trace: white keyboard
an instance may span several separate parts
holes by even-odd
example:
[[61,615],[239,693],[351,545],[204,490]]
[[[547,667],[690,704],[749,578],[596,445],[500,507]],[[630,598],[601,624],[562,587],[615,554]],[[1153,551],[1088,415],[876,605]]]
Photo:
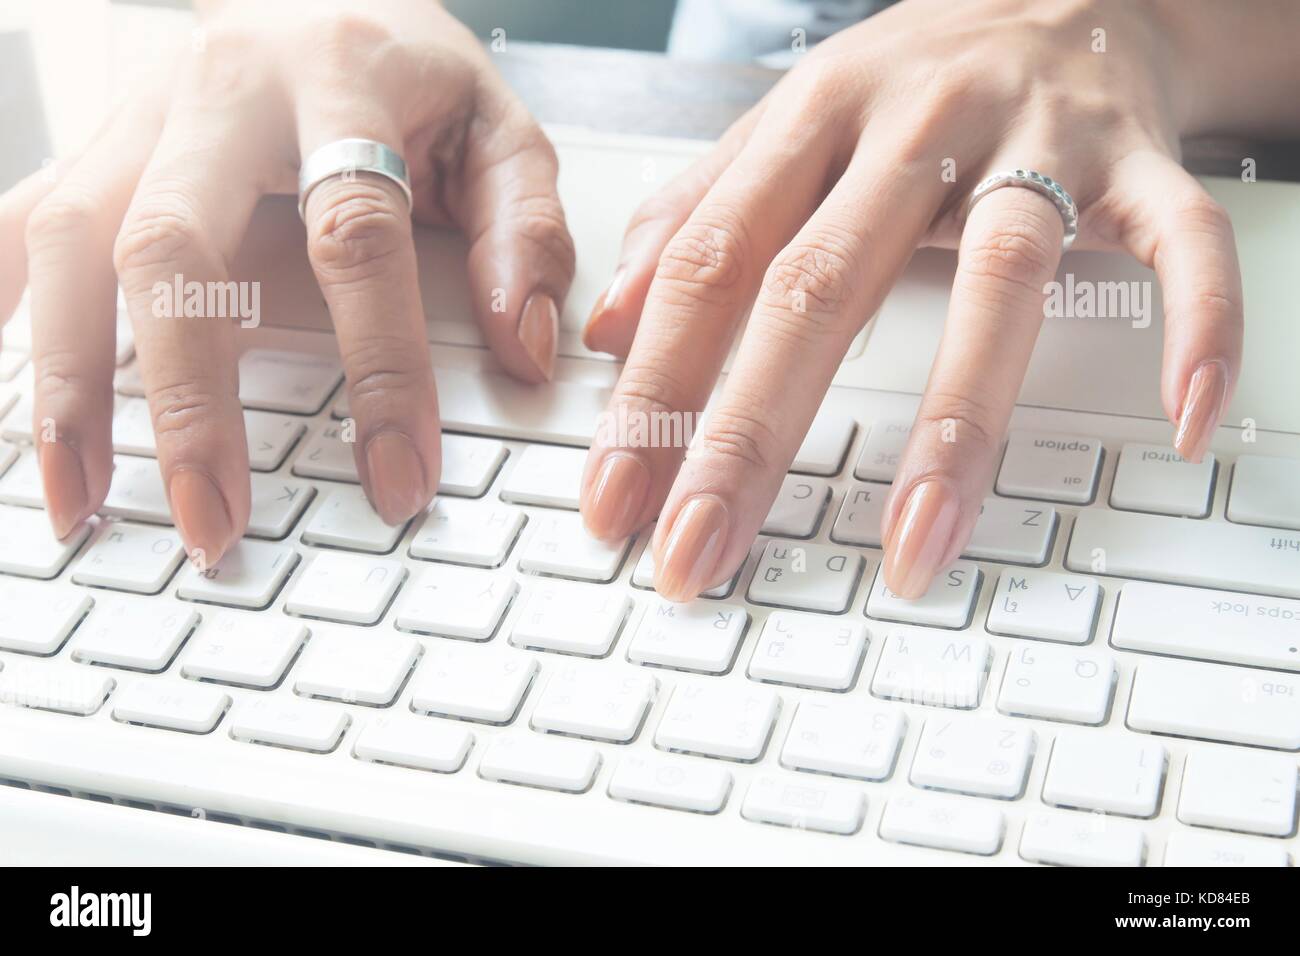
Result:
[[734,580],[687,607],[655,597],[646,534],[613,548],[587,538],[575,510],[583,418],[604,401],[601,388],[570,383],[546,411],[513,417],[477,372],[439,371],[458,388],[438,501],[404,530],[383,526],[361,495],[344,433],[337,363],[260,350],[242,363],[252,457],[253,520],[247,539],[206,575],[182,564],[130,365],[120,372],[116,474],[103,518],[61,543],[49,533],[29,439],[30,367],[15,349],[4,352],[0,457],[0,779],[13,784],[472,859],[528,863],[1293,864],[1296,852],[1297,754],[1300,750],[1300,440],[1265,433],[1251,446],[1223,428],[1211,463],[1194,467],[1172,454],[1167,423],[1019,408],[1003,465],[968,550],[918,602],[900,601],[880,581],[879,519],[915,398],[834,389],[746,564]]

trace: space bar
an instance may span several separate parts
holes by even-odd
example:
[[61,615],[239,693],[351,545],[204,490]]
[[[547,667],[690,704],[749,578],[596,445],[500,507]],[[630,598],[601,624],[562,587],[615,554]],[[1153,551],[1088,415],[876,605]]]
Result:
[[488,436],[583,446],[590,445],[599,418],[609,400],[610,390],[598,386],[569,382],[554,382],[539,386],[527,385],[498,373],[438,367],[435,372],[442,425],[448,430]]
[[1065,562],[1070,570],[1287,597],[1300,597],[1300,533],[1241,525],[1093,509],[1078,513]]

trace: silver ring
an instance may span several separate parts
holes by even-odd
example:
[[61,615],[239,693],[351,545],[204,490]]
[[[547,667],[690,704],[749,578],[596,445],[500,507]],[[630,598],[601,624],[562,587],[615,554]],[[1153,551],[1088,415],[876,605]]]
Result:
[[413,207],[413,197],[406,163],[396,151],[377,141],[358,138],[345,138],[328,143],[316,149],[301,165],[299,176],[299,196],[298,207],[300,215],[305,221],[305,206],[312,191],[320,184],[336,176],[353,177],[358,173],[370,173],[382,176],[396,183],[402,190],[408,202],[408,213]]
[[1064,225],[1063,252],[1069,249],[1077,235],[1078,223],[1078,212],[1075,202],[1061,184],[1033,170],[1015,169],[997,172],[987,177],[976,186],[966,205],[966,216],[977,202],[992,191],[1007,186],[1022,186],[1040,193],[1052,201],[1061,217]]

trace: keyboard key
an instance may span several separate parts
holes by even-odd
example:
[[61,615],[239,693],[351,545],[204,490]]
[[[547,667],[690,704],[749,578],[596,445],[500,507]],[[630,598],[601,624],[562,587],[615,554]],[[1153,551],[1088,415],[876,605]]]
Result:
[[823,480],[792,476],[786,476],[759,533],[806,539],[815,535],[831,495],[830,485]]
[[517,734],[495,737],[487,748],[480,762],[479,773],[485,779],[565,792],[580,793],[590,789],[600,764],[600,757],[594,749],[578,742]]
[[251,510],[248,528],[246,534],[252,537],[276,540],[282,540],[291,532],[302,514],[315,495],[315,489],[306,484],[273,476],[253,474],[251,478]]
[[791,466],[790,471],[800,474],[828,476],[839,474],[856,429],[856,422],[847,415],[829,411],[820,411],[815,417]]
[[1076,518],[1066,560],[1067,569],[1076,571],[1300,598],[1300,534],[1217,522],[1199,522],[1086,508]]
[[[0,481],[0,503],[35,508],[45,508],[45,502],[42,478],[37,457],[34,451],[26,451],[19,455],[12,445],[0,445],[0,472],[4,473]],[[12,467],[4,468],[12,463]]]
[[123,522],[106,522],[101,527],[95,539],[74,567],[72,579],[77,584],[115,589],[143,594],[156,594],[162,591],[184,558],[185,554],[179,535],[173,530]]
[[293,474],[302,477],[354,483],[359,483],[354,451],[355,437],[355,426],[349,422],[337,425],[328,425],[311,435],[295,459],[292,469]]
[[114,700],[112,715],[116,721],[197,734],[206,734],[214,729],[230,704],[230,697],[215,688],[179,681],[153,680],[136,680],[120,690]]
[[1102,457],[1102,443],[1096,439],[1061,433],[1014,431],[1010,434],[996,485],[997,495],[1076,504],[1088,504],[1095,495]]
[[1295,671],[1300,671],[1300,601],[1143,582],[1128,582],[1120,593],[1110,639],[1115,647],[1158,654]]
[[182,659],[182,675],[187,678],[263,689],[272,687],[279,683],[308,636],[307,628],[300,622],[288,618],[230,611],[218,611],[205,615]]
[[338,487],[327,492],[303,530],[302,539],[305,543],[380,554],[392,551],[405,531],[405,525],[390,526],[375,512],[363,490],[359,486]]
[[613,544],[596,539],[587,532],[580,515],[576,513],[536,515],[531,523],[531,533],[524,545],[519,560],[519,569],[524,572],[602,583],[612,581],[619,571],[630,547],[631,538]]
[[1167,867],[1285,867],[1289,865],[1286,849],[1281,845],[1260,840],[1253,840],[1185,830],[1171,833],[1167,840],[1163,865]]
[[390,604],[406,573],[401,562],[330,552],[319,552],[304,569],[288,593],[284,607],[287,613],[345,623],[366,624],[376,623]]
[[940,717],[927,720],[918,744],[909,779],[914,786],[1006,799],[1016,799],[1023,792],[1034,748],[1034,734],[1030,729],[985,719]]
[[1143,661],[1137,666],[1126,722],[1134,730],[1295,751],[1300,749],[1300,677],[1217,665],[1168,661]]
[[508,454],[506,447],[499,441],[487,438],[447,433],[443,433],[441,439],[442,466],[437,494],[477,498],[483,495],[496,476]]
[[0,504],[0,525],[5,531],[3,542],[0,546],[0,573],[43,579],[57,577],[90,534],[90,526],[83,523],[62,540],[55,538],[45,511]]
[[878,548],[882,546],[881,530],[885,503],[889,493],[889,485],[866,483],[857,483],[850,487],[834,523],[830,535],[831,540],[837,543]]
[[984,502],[970,541],[962,555],[966,558],[1027,565],[1042,565],[1048,561],[1057,522],[1056,510],[1046,505],[1030,505],[998,498],[987,498]]
[[490,568],[498,567],[504,562],[525,523],[523,511],[491,502],[472,502],[439,496],[431,505],[422,525],[413,538],[410,548],[411,556],[421,559]]
[[1018,646],[1011,647],[998,701],[998,710],[1004,714],[1092,725],[1104,724],[1108,714],[1115,677],[1115,664],[1107,654],[1048,646]]
[[540,580],[529,585],[525,605],[514,625],[510,640],[515,646],[602,658],[609,654],[620,629],[632,606],[631,600],[619,590],[569,582]]
[[1297,767],[1294,758],[1229,748],[1198,747],[1189,750],[1184,767],[1177,818],[1187,824],[1280,837],[1295,833],[1297,785]]
[[484,642],[491,638],[518,590],[518,583],[508,574],[444,565],[419,568],[405,590],[397,608],[396,625],[404,630]]
[[8,661],[0,672],[0,703],[79,716],[88,716],[97,712],[115,687],[115,681],[103,671],[76,665],[56,662]]
[[1129,736],[1106,738],[1087,733],[1063,733],[1058,735],[1053,747],[1043,789],[1043,801],[1058,806],[1147,818],[1157,815],[1167,759],[1166,749],[1157,742]]
[[879,831],[882,838],[896,842],[981,855],[993,855],[1001,847],[1005,826],[1003,815],[995,805],[957,798],[926,794],[909,794],[891,797],[886,804],[881,819]]
[[887,484],[892,482],[902,453],[910,436],[912,421],[876,421],[869,429],[865,443],[854,470],[854,477],[862,481],[879,481]]
[[90,609],[92,604],[91,596],[84,591],[64,584],[42,585],[20,579],[0,579],[0,650],[39,655],[51,655],[57,652]]
[[992,633],[1075,644],[1091,642],[1101,598],[1101,589],[1092,578],[1037,570],[1002,571],[990,606],[987,627]]
[[114,456],[114,469],[108,494],[100,512],[105,516],[143,522],[168,525],[172,524],[170,508],[157,462],[152,459],[145,459],[126,456]]
[[586,449],[536,445],[529,445],[517,456],[514,465],[506,475],[501,488],[501,499],[514,503],[577,510],[581,477],[587,454]]
[[805,610],[841,613],[848,610],[865,564],[862,555],[853,550],[818,544],[798,544],[781,540],[771,540],[765,546],[751,581],[747,599],[754,603]]
[[298,556],[290,547],[242,538],[222,558],[217,564],[202,571],[192,565],[187,566],[180,576],[176,594],[180,599],[256,610],[269,606],[298,562]]
[[298,352],[266,349],[253,349],[244,353],[239,360],[239,398],[244,407],[310,415],[320,411],[343,377],[342,369],[337,359]]
[[531,725],[535,730],[626,743],[634,739],[655,696],[657,682],[641,674],[602,673],[597,669],[569,666],[553,670],[549,681],[533,711]]
[[755,778],[749,787],[741,811],[743,818],[753,821],[809,830],[846,835],[856,833],[861,827],[866,807],[866,796],[860,791],[847,785],[800,778],[765,774]]
[[318,753],[329,753],[337,747],[349,723],[349,716],[342,709],[316,702],[294,700],[278,696],[246,698],[236,704],[230,716],[231,735],[238,740]]
[[610,780],[608,795],[615,799],[667,808],[710,814],[722,811],[731,788],[731,774],[719,767],[695,761],[670,758],[651,758],[629,755],[621,759]]
[[877,574],[866,605],[866,614],[877,619],[955,629],[965,628],[969,622],[978,595],[981,573],[977,565],[958,560],[937,575],[924,595],[920,599],[908,600],[897,597],[885,585],[883,573]]
[[114,453],[138,456],[156,457],[156,442],[151,415],[147,401],[143,398],[127,398],[119,403],[112,420],[112,437]]
[[393,702],[419,654],[419,644],[412,638],[397,634],[326,626],[313,627],[307,649],[295,673],[294,691],[299,695],[376,706],[387,706]]
[[764,688],[721,685],[678,684],[661,719],[655,738],[655,746],[667,750],[698,754],[745,762],[757,761],[762,755],[778,714],[780,702],[776,694]]
[[648,604],[628,649],[628,657],[632,662],[711,674],[721,674],[729,670],[749,621],[748,613],[741,607],[729,605],[714,605],[698,602],[682,605],[655,598]]
[[1127,442],[1121,451],[1109,502],[1113,508],[1174,516],[1203,517],[1209,514],[1215,471],[1215,457],[1208,452],[1200,463],[1194,464],[1182,458],[1172,447]]
[[495,646],[481,647],[470,645],[440,644],[427,652],[412,683],[411,708],[417,711],[494,724],[506,724],[513,720],[538,668],[537,661],[527,656]]
[[266,412],[246,410],[244,416],[251,471],[270,472],[279,468],[293,447],[306,431],[306,426],[298,419]]
[[6,347],[0,351],[0,382],[12,381],[17,374],[26,364],[29,357],[27,352],[14,348]]
[[1067,866],[1141,866],[1145,855],[1145,840],[1140,829],[1132,823],[1096,814],[1074,814],[1034,812],[1027,817],[1020,844],[1020,855],[1028,861]]
[[191,606],[167,600],[147,600],[142,598],[105,594],[97,600],[94,608],[80,627],[71,645],[72,659],[81,663],[99,664],[149,672],[159,672],[166,668],[182,644],[198,623],[199,617]]
[[989,667],[990,649],[987,640],[981,637],[912,630],[892,632],[885,642],[871,687],[875,696],[929,705],[965,709],[977,708]]
[[883,780],[891,775],[906,727],[906,719],[901,709],[887,708],[856,700],[805,701],[799,704],[782,750],[780,761],[785,768],[872,780]]
[[1300,530],[1300,459],[1247,455],[1240,455],[1235,462],[1226,513],[1228,520],[1239,523]]
[[862,622],[833,619],[816,615],[777,611],[767,618],[750,660],[748,676],[752,679],[834,691],[849,690],[855,679],[867,645],[867,629]]
[[371,719],[358,735],[353,754],[358,759],[441,773],[455,773],[464,765],[473,743],[473,735],[465,727],[454,722],[398,714]]

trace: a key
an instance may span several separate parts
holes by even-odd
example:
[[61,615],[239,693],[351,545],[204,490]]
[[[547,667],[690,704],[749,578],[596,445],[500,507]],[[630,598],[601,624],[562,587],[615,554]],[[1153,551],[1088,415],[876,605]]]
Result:
[[721,674],[730,669],[750,619],[743,607],[695,602],[683,605],[655,598],[646,607],[636,632],[628,648],[628,659],[638,663],[711,674]]
[[882,546],[881,530],[885,503],[889,493],[889,486],[875,483],[854,483],[849,489],[831,530],[830,539],[836,543],[878,548]]
[[137,680],[124,686],[115,696],[112,711],[113,719],[121,722],[197,734],[208,734],[216,727],[230,704],[229,696],[215,688],[183,681],[153,680]]
[[397,526],[389,525],[375,512],[363,490],[359,486],[335,487],[327,492],[303,529],[302,539],[305,543],[380,554],[387,553],[395,547],[405,530],[405,524]]
[[1042,565],[1048,561],[1057,522],[1056,510],[1048,505],[1030,504],[991,497],[985,499],[971,538],[962,555],[966,558],[1027,565]]
[[431,505],[422,525],[413,537],[410,548],[411,557],[493,569],[503,564],[526,521],[523,512],[512,507],[490,502],[472,502],[438,496]]
[[580,481],[587,454],[585,449],[537,445],[529,445],[517,456],[513,466],[505,476],[501,489],[501,499],[514,503],[577,510]]
[[1172,447],[1127,442],[1121,450],[1110,498],[1111,506],[1119,509],[1177,516],[1204,517],[1209,513],[1215,473],[1215,457],[1207,452],[1201,462],[1195,464],[1184,459]]
[[743,817],[751,821],[845,835],[856,833],[860,829],[866,809],[866,797],[861,791],[848,785],[799,777],[763,774],[753,780],[745,797],[741,811]]
[[1089,504],[1095,495],[1102,457],[1102,443],[1097,439],[1061,433],[1014,431],[1010,434],[996,485],[997,494],[1007,496],[1076,504]]
[[519,559],[519,570],[526,572],[601,583],[612,581],[619,571],[630,546],[630,538],[614,544],[593,538],[587,531],[580,515],[576,513],[538,514],[533,519]]
[[1138,737],[1104,738],[1085,731],[1058,734],[1053,747],[1043,787],[1043,802],[1063,807],[1099,811],[1143,818],[1155,816],[1158,811],[1163,780],[1168,757],[1165,748],[1158,742]]
[[[653,590],[655,570],[653,550],[653,527],[647,536],[646,543],[633,570],[631,582],[634,587],[645,590]],[[749,560],[748,557],[738,568],[731,578],[712,588],[701,593],[698,597],[718,600],[725,599],[731,595]],[[757,549],[757,545],[751,551],[751,556]]]
[[1234,464],[1231,486],[1226,511],[1227,520],[1239,523],[1300,530],[1300,459],[1250,455],[1240,455]]
[[730,791],[732,781],[731,774],[719,767],[692,760],[628,755],[622,758],[611,777],[608,793],[614,799],[706,814],[717,813],[723,809]]
[[762,755],[779,711],[780,701],[775,693],[760,687],[729,686],[725,684],[703,685],[683,683],[677,685],[659,724],[655,737],[655,746],[664,750],[692,753],[744,762],[757,761]]
[[0,650],[45,656],[55,654],[91,608],[92,598],[85,591],[65,584],[39,585],[29,581],[9,578],[0,580]]
[[355,441],[355,426],[347,422],[337,425],[330,424],[311,435],[295,458],[292,471],[296,476],[353,483],[359,483],[353,448]]
[[799,704],[782,749],[780,761],[785,768],[871,780],[883,780],[891,775],[906,727],[906,718],[901,710],[874,705],[868,702],[847,699],[824,701],[805,700]]
[[83,523],[62,540],[55,538],[45,511],[0,504],[0,528],[4,528],[4,539],[0,549],[0,573],[43,579],[55,578],[61,572],[89,535],[91,527]]
[[162,591],[184,558],[184,549],[178,534],[170,529],[117,521],[102,524],[95,539],[73,568],[72,580],[78,584],[155,595]]
[[820,524],[822,515],[831,497],[831,490],[828,483],[819,479],[790,475],[785,478],[760,531],[764,534],[806,539],[815,535]]
[[244,352],[239,361],[239,399],[246,408],[311,415],[320,411],[343,377],[342,369],[337,359],[290,351],[255,349]]
[[956,561],[937,574],[925,594],[920,599],[910,600],[900,598],[887,589],[883,573],[877,573],[866,606],[866,613],[871,617],[883,620],[955,629],[965,628],[969,622],[978,594],[981,575],[978,566],[964,561]]
[[1037,811],[1027,816],[1020,844],[1020,855],[1028,861],[1067,866],[1135,867],[1142,865],[1145,854],[1145,840],[1139,827],[1130,822],[1093,814],[1052,813]]
[[1015,799],[1023,792],[1036,740],[1032,731],[1022,726],[1014,726],[997,721],[968,717],[955,718],[935,717],[926,721],[911,769],[909,779],[914,786],[1006,799]]
[[768,616],[750,659],[748,676],[752,679],[834,691],[848,690],[854,682],[867,645],[867,628],[861,621],[839,620],[818,615],[779,611]]
[[412,680],[411,706],[415,711],[492,724],[507,724],[513,720],[538,669],[537,662],[526,655],[495,646],[481,647],[444,642],[428,649]]
[[42,480],[36,455],[34,451],[26,451],[19,455],[13,446],[3,445],[0,449],[0,472],[4,473],[0,481],[0,503],[35,508],[45,508],[45,501]]
[[1145,582],[1127,582],[1120,593],[1111,633],[1111,642],[1115,647],[1152,653],[1300,672],[1300,601]]
[[1286,848],[1276,843],[1180,829],[1167,838],[1163,865],[1167,867],[1285,867],[1289,865]]
[[405,569],[401,562],[332,552],[319,552],[304,568],[288,592],[284,606],[287,613],[345,623],[372,624],[377,622],[391,602],[405,575]]
[[885,642],[871,686],[872,693],[879,697],[935,706],[968,709],[977,708],[989,667],[990,649],[986,639],[976,636],[966,636],[913,629],[892,631]]
[[307,628],[300,622],[286,617],[220,610],[205,615],[181,661],[181,674],[187,678],[264,689],[279,683],[307,637]]
[[115,688],[115,681],[101,670],[67,663],[11,660],[0,671],[0,703],[78,716],[88,716],[97,712]]
[[1295,830],[1297,790],[1297,765],[1293,757],[1228,748],[1197,747],[1189,749],[1184,766],[1177,818],[1186,824],[1253,833],[1278,837],[1291,835]]
[[337,747],[349,724],[349,717],[343,709],[317,702],[296,700],[278,696],[268,697],[248,697],[235,704],[229,719],[232,736],[238,740],[317,753],[329,753]]
[[831,476],[839,473],[855,433],[856,423],[852,418],[841,413],[823,410],[816,415],[794,459],[790,471],[800,474]]
[[1000,576],[990,605],[987,627],[992,633],[1083,645],[1091,641],[1101,598],[1101,589],[1094,580],[1086,577],[1039,570],[1004,570]]
[[1065,562],[1068,570],[1217,588],[1300,599],[1300,533],[1282,531],[1218,522],[1202,522],[1089,508],[1078,512]]
[[657,682],[643,674],[601,673],[597,670],[568,666],[552,670],[550,678],[532,713],[531,726],[538,731],[565,734],[626,744],[634,739],[655,696]]
[[251,478],[251,510],[248,528],[246,534],[252,537],[274,540],[282,540],[291,532],[302,514],[315,495],[315,489],[303,483],[274,476],[253,474]]
[[1108,654],[1050,646],[1031,646],[1018,644],[1011,647],[998,701],[998,710],[1004,714],[1093,725],[1104,724],[1108,714],[1115,678],[1115,664]]
[[479,773],[484,779],[565,792],[580,793],[590,789],[600,764],[599,754],[591,746],[574,741],[513,734],[495,737],[485,751],[479,765]]
[[494,439],[448,433],[443,433],[441,439],[442,467],[438,490],[438,494],[478,498],[483,495],[496,476],[507,456],[507,450],[501,442]]
[[616,590],[569,582],[540,580],[529,585],[523,608],[515,622],[509,641],[519,647],[598,657],[608,655],[632,605],[630,598]]
[[771,540],[766,544],[756,568],[748,590],[748,599],[754,603],[805,610],[840,614],[847,610],[863,572],[864,558],[855,550],[825,545],[790,542],[782,540]]
[[397,608],[396,625],[405,630],[484,642],[492,637],[518,589],[518,584],[510,574],[446,565],[435,565],[418,569],[405,589]]
[[100,512],[105,516],[158,524],[171,524],[172,520],[168,501],[157,462],[153,460],[126,456],[114,456],[114,469],[111,479],[110,488]]
[[1300,749],[1300,676],[1198,663],[1166,661],[1142,661],[1137,668],[1129,703],[1127,723],[1134,730],[1296,751]]
[[293,447],[306,431],[306,426],[298,419],[266,412],[249,410],[244,412],[244,418],[251,470],[258,472],[270,472],[280,467]]
[[868,431],[866,440],[854,470],[854,477],[861,481],[876,481],[888,484],[892,482],[902,453],[910,436],[912,421],[887,420],[874,422]]
[[973,800],[929,794],[907,794],[890,797],[881,816],[879,831],[882,838],[896,842],[981,855],[992,855],[1000,849],[1005,829],[1003,813],[995,806]]
[[419,646],[415,639],[401,634],[364,631],[358,629],[319,625],[314,627],[302,660],[295,671],[294,690],[297,695],[386,707],[393,702],[419,654]]
[[358,736],[352,753],[358,759],[404,767],[443,773],[455,773],[464,765],[473,743],[473,734],[462,725],[455,722],[394,713],[369,720]]
[[242,538],[213,566],[201,571],[191,563],[180,575],[176,594],[181,599],[257,610],[269,606],[299,561],[298,556],[290,547]]
[[151,600],[104,593],[79,629],[71,644],[71,658],[77,662],[99,664],[157,673],[165,669],[198,622],[198,616],[192,606],[161,599]]

